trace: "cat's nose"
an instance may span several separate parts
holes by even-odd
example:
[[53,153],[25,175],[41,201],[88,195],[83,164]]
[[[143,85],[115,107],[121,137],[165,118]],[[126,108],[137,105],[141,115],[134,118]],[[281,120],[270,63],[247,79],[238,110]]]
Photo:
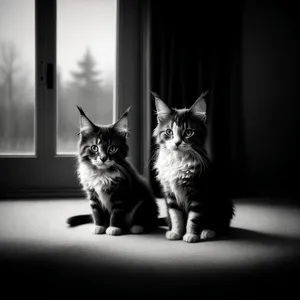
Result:
[[101,156],[100,159],[103,163],[107,160],[107,157],[105,156]]
[[181,141],[176,141],[175,144],[177,148],[181,143]]

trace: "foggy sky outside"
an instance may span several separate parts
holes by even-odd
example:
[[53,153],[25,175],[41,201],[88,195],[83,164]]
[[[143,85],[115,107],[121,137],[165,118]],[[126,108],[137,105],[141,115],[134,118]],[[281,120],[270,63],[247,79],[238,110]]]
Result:
[[[111,122],[112,116],[114,75],[115,71],[116,21],[116,0],[57,0],[57,67],[60,74],[60,90],[57,96],[58,105],[57,118],[58,127],[57,142],[59,152],[72,153],[76,150],[77,126],[78,117],[74,107],[84,101],[85,107],[92,112],[96,111],[94,117],[100,118],[105,124]],[[0,154],[34,154],[35,148],[35,38],[35,0],[0,0]],[[74,85],[74,76],[70,76],[71,71],[83,71],[78,65],[86,53],[88,47],[96,63],[95,72],[100,75],[101,85],[92,91],[88,89],[84,96],[78,87],[68,84],[71,80]],[[99,105],[101,105],[101,110],[99,113]]]
[[22,69],[28,73],[28,77],[32,82],[34,78],[34,50],[35,46],[34,41],[34,8],[33,10],[34,0],[0,0],[0,46],[1,46],[13,43],[16,47],[18,58],[18,64],[22,66]]
[[[68,74],[70,70],[76,70],[77,63],[83,56],[87,47],[89,47],[98,65],[98,69],[102,71],[104,77],[108,73],[111,78],[115,65],[115,44],[116,0],[57,0],[57,62],[62,74],[62,80],[69,80]],[[7,43],[13,42],[17,47],[19,54],[19,62],[26,71],[30,73],[29,77],[34,78],[34,50],[35,46],[34,39],[34,0],[0,0],[0,43]]]
[[102,70],[104,77],[107,71],[111,73],[115,67],[115,39],[116,5],[115,0],[58,0],[57,7],[57,47],[58,65],[61,66],[63,73],[63,80],[68,79],[68,74],[67,70],[72,70],[76,69],[76,62],[82,58],[87,47],[89,47],[98,64],[98,69]]

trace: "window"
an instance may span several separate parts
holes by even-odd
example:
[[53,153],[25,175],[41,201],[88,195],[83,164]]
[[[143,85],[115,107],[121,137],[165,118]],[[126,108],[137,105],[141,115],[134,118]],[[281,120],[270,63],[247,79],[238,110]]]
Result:
[[[83,196],[76,175],[76,165],[74,157],[77,137],[79,116],[75,105],[81,105],[89,116],[98,123],[103,124],[113,122],[128,106],[132,106],[129,123],[133,130],[130,140],[130,158],[139,171],[144,172],[143,156],[146,152],[143,132],[147,116],[143,107],[148,78],[145,74],[145,53],[144,48],[145,38],[140,11],[148,1],[100,0],[45,0],[41,1],[27,0],[0,0],[0,42],[5,40],[9,35],[21,50],[10,57],[18,59],[19,73],[13,75],[14,89],[8,89],[9,80],[2,66],[1,86],[6,85],[5,90],[13,90],[13,97],[17,104],[11,100],[9,94],[0,94],[0,106],[16,107],[14,113],[3,118],[0,129],[0,198],[21,197],[68,197]],[[7,27],[9,16],[16,21],[13,26]],[[21,81],[23,89],[18,85]],[[0,67],[3,61],[0,57]],[[13,129],[8,125],[13,124]]]
[[113,110],[116,61],[116,0],[57,0],[57,37],[57,154],[65,154],[76,153],[77,136],[76,131],[79,119],[76,105],[80,105],[95,123],[104,124],[110,124],[113,120]]
[[[0,154],[9,155],[35,155],[35,37],[34,0],[27,0],[23,1],[15,0],[1,0],[0,7]],[[12,19],[14,21],[12,26]]]

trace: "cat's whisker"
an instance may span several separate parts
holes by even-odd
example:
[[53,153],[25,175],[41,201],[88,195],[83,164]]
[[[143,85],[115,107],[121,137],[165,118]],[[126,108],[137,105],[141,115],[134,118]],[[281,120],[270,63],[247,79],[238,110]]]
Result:
[[194,157],[195,161],[199,163],[200,169],[200,174],[205,174],[206,170],[208,169],[208,165],[207,160],[202,157],[197,151],[194,150],[196,149],[191,148],[190,151],[192,152],[190,152]]
[[153,161],[157,158],[158,154],[156,151],[149,159],[147,164],[147,168],[149,166],[151,162],[155,162]]
[[128,167],[126,164],[121,164],[123,165],[118,164],[122,169],[123,171],[126,175],[127,176],[129,177],[127,178],[131,178],[132,174],[131,175],[132,172]]
[[[207,153],[205,152],[206,151],[200,148],[193,147],[193,149],[201,158],[206,165],[208,165],[209,160],[208,157]],[[196,151],[194,150],[198,150],[202,153],[201,154]]]
[[201,152],[204,156],[208,156],[207,155],[206,151],[202,148],[197,147],[193,146],[192,148],[195,150],[197,150]]
[[116,166],[118,170],[126,176],[128,176],[129,175],[126,169],[121,165],[117,163],[116,162]]

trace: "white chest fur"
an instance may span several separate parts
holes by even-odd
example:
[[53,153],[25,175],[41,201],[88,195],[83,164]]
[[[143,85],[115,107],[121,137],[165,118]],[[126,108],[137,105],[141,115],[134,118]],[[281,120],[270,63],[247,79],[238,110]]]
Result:
[[119,171],[109,172],[102,170],[96,170],[91,168],[84,164],[79,166],[78,172],[80,181],[84,188],[88,190],[95,190],[100,200],[105,207],[110,211],[111,207],[110,195],[106,191],[107,189],[116,178],[116,177],[120,177]]
[[166,150],[162,149],[159,153],[155,166],[155,168],[157,171],[157,177],[163,186],[166,191],[168,190],[174,192],[178,202],[185,202],[185,193],[183,188],[179,184],[179,182],[190,177],[194,175],[195,169],[195,163],[192,158],[187,155],[183,153],[178,154],[171,151]]

